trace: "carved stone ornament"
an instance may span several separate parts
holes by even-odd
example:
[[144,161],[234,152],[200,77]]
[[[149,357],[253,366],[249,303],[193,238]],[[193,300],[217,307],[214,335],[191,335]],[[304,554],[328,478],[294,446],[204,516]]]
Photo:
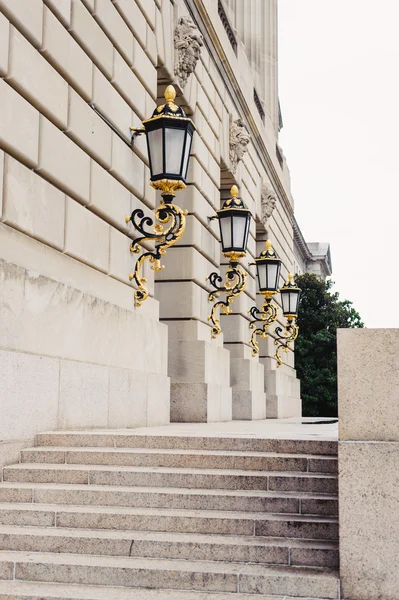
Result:
[[261,221],[265,227],[275,208],[277,200],[276,194],[269,180],[270,179],[265,179],[262,184],[261,195]]
[[232,173],[235,174],[237,169],[238,162],[242,159],[247,150],[248,143],[250,142],[250,137],[242,119],[238,118],[231,124],[230,129],[229,143],[230,167]]
[[186,85],[188,78],[194,71],[201,52],[201,48],[203,45],[203,38],[200,32],[193,22],[190,17],[180,17],[174,33],[175,59],[174,71],[180,86],[183,90]]

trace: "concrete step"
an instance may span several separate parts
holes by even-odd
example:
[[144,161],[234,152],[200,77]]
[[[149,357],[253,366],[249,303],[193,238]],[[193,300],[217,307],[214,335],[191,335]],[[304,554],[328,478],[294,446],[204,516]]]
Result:
[[212,510],[252,512],[295,513],[314,515],[336,516],[338,512],[338,497],[312,493],[247,490],[235,490],[138,487],[110,486],[101,485],[57,484],[2,482],[0,486],[0,502],[33,502],[51,504],[67,504],[109,506],[184,509],[195,510]]
[[289,454],[337,455],[338,449],[337,441],[321,440],[310,440],[276,439],[216,435],[212,436],[180,435],[141,435],[137,432],[126,430],[104,431],[99,430],[75,431],[47,432],[36,435],[35,446],[88,447],[177,449],[194,450],[215,450],[282,453]]
[[67,447],[41,447],[21,450],[21,463],[68,464],[161,467],[201,469],[232,469],[241,470],[337,473],[337,458],[330,456],[309,456],[297,454],[285,454],[254,452],[238,452],[224,451],[153,449],[136,448],[132,449],[112,448],[79,448],[71,449]]
[[338,528],[337,519],[333,518],[299,515],[261,513],[210,511],[199,510],[195,511],[162,509],[80,506],[37,504],[17,504],[5,503],[0,505],[0,525],[11,525],[97,529],[106,529],[140,531],[155,531],[189,533],[223,534],[232,535],[282,537],[333,540],[338,539]]
[[[131,588],[54,584],[23,582],[16,582],[0,581],[0,599],[5,600],[256,600],[298,600],[298,598],[290,597],[257,595],[237,594],[221,594],[217,593],[157,590],[135,588],[133,593]],[[302,600],[323,600],[319,598],[307,598]]]
[[267,472],[259,471],[215,469],[192,469],[156,467],[135,467],[92,465],[53,465],[24,463],[3,468],[3,481],[24,482],[85,484],[134,486],[145,487],[149,486],[160,487],[177,487],[209,489],[227,489],[314,492],[328,494],[337,494],[337,475],[311,473],[271,471]]
[[338,568],[338,543],[262,537],[206,535],[156,532],[139,532],[90,530],[53,528],[0,526],[0,550],[83,554],[94,555],[123,556],[169,559],[206,560],[242,563],[257,563],[278,565]]
[[101,585],[137,588],[141,588],[217,592],[228,594],[263,594],[295,596],[301,598],[318,598],[333,600],[338,599],[338,578],[336,572],[323,572],[319,569],[296,567],[272,567],[256,565],[243,565],[238,563],[198,562],[183,560],[169,560],[104,557],[69,554],[32,553],[16,552],[0,552],[0,577],[5,580],[13,579],[32,582],[79,583],[85,585]]

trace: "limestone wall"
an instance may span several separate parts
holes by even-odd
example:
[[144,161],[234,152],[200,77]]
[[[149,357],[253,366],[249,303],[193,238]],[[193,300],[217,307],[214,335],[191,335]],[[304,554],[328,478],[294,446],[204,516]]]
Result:
[[[221,420],[232,418],[263,418],[266,414],[265,400],[266,362],[274,372],[273,345],[263,344],[260,360],[250,356],[247,309],[256,301],[254,270],[248,265],[259,250],[255,220],[262,221],[262,185],[267,179],[278,202],[268,222],[269,235],[283,261],[282,278],[292,269],[292,201],[285,159],[277,156],[277,81],[276,0],[254,4],[263,32],[249,57],[239,30],[235,51],[213,0],[0,0],[0,370],[7,375],[0,385],[1,410],[0,438],[8,443],[7,455],[42,429],[149,425],[169,422],[169,376],[172,383],[172,419]],[[176,200],[189,212],[185,237],[165,256],[165,268],[154,282],[154,271],[145,270],[151,297],[139,309],[133,306],[133,286],[127,278],[135,262],[129,251],[129,239],[135,234],[124,218],[139,206],[149,216],[159,200],[149,184],[148,158],[143,136],[131,150],[129,126],[139,126],[142,119],[150,116],[169,82],[177,86],[178,100],[197,125],[188,177],[189,186]],[[221,256],[216,222],[208,222],[234,181],[253,215],[248,257],[242,264],[249,272],[247,291],[236,303],[231,316],[223,318],[224,337],[211,341],[206,277],[213,270],[224,272],[227,263]],[[176,75],[174,37],[181,16],[190,16],[204,38],[199,61],[183,86]],[[231,163],[230,128],[241,118],[251,141],[236,170]],[[295,380],[291,353],[281,371]],[[263,118],[254,99],[255,84],[263,101]],[[189,405],[203,408],[193,416]],[[279,415],[274,406],[271,416]]]

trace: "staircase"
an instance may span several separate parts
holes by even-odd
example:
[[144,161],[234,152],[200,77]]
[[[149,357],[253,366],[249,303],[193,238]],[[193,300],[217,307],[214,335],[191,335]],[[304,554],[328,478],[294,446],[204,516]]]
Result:
[[21,451],[20,464],[5,467],[0,485],[0,599],[5,600],[231,600],[338,599],[337,444],[331,441],[255,439],[251,438],[142,435],[131,432],[95,432],[55,432],[37,435],[36,447]]

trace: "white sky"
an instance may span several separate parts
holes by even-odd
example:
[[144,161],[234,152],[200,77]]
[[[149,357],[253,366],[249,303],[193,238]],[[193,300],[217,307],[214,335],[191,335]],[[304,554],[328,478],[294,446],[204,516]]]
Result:
[[331,243],[334,288],[342,298],[351,300],[367,327],[399,327],[399,276],[398,269],[399,235],[399,151],[399,0],[279,0],[279,92],[284,126],[279,138],[290,169],[296,217],[306,240]]

